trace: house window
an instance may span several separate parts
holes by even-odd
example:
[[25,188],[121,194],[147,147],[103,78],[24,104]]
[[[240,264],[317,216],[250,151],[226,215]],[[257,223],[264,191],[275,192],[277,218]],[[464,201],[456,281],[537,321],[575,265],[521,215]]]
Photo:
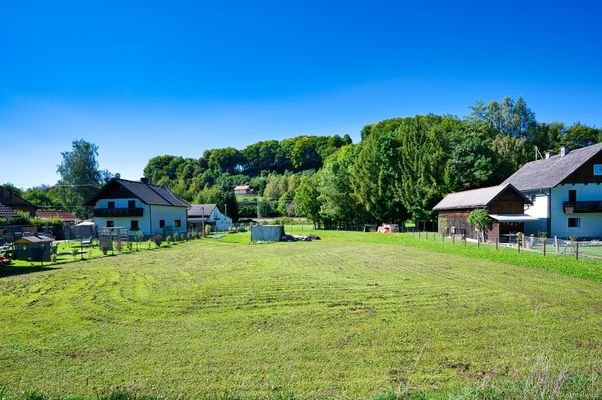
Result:
[[568,193],[568,202],[573,203],[577,202],[576,201],[576,190],[569,190]]
[[131,223],[130,230],[135,231],[139,230],[139,221],[137,220],[131,220]]
[[110,227],[110,228],[114,227],[114,221],[110,220],[106,221],[106,227]]
[[128,208],[135,208],[136,206],[136,204],[135,200],[129,200],[128,203]]
[[580,218],[568,218],[568,227],[571,228],[576,228],[580,227]]
[[175,221],[174,219],[174,227],[178,228],[181,227],[181,221],[180,219],[176,219]]
[[164,228],[165,226],[165,219],[164,221],[163,219],[159,221],[159,226],[160,228]]
[[115,202],[113,201],[108,201],[108,208],[110,209],[114,209],[115,207]]

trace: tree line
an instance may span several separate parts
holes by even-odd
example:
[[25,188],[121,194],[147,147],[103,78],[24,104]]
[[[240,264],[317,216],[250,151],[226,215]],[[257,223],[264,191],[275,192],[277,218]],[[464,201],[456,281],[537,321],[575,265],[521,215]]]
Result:
[[[498,184],[527,162],[547,150],[558,152],[561,145],[573,149],[601,142],[602,130],[579,123],[568,125],[561,122],[545,123],[537,121],[534,113],[522,98],[516,100],[506,97],[500,101],[476,102],[470,109],[469,115],[461,118],[450,115],[427,115],[389,119],[365,126],[361,132],[361,141],[354,145],[349,135],[317,136],[300,136],[279,141],[275,140],[259,141],[240,150],[231,147],[205,150],[199,159],[168,155],[162,155],[151,158],[144,169],[144,174],[153,184],[166,186],[191,203],[215,203],[232,218],[262,216],[303,216],[324,227],[354,229],[366,223],[417,221],[432,221],[435,217],[430,209],[448,193]],[[71,151],[62,153],[63,161],[57,168],[61,178],[55,186],[39,186],[22,191],[9,184],[4,184],[24,198],[39,206],[61,206],[74,210],[83,218],[87,211],[81,207],[112,175],[108,171],[100,170],[96,158],[99,148],[83,140],[75,140]],[[255,189],[258,205],[254,206],[236,199],[232,188],[241,184],[248,184]]]
[[568,126],[563,123],[538,123],[535,114],[521,97],[516,101],[507,97],[499,102],[493,101],[486,105],[478,101],[471,109],[471,114],[463,118],[447,115],[431,115],[391,119],[365,126],[361,133],[362,141],[358,144],[345,146],[326,160],[324,166],[315,175],[304,177],[300,182],[294,198],[297,212],[311,219],[315,224],[331,228],[355,229],[366,223],[402,223],[407,220],[420,221],[435,221],[436,215],[430,210],[448,193],[499,184],[524,164],[535,159],[536,155],[547,150],[558,152],[561,145],[573,149],[597,143],[602,140],[602,130],[579,123]]

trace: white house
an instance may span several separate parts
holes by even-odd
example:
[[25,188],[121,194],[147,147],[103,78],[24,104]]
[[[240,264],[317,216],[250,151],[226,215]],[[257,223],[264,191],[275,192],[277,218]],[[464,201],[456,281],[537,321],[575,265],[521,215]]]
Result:
[[254,190],[247,184],[243,184],[245,185],[238,185],[234,187],[234,192],[236,196],[246,197],[250,197],[255,195],[255,194]]
[[113,178],[85,205],[94,206],[94,219],[97,227],[121,227],[128,228],[130,236],[140,230],[146,235],[173,233],[185,233],[187,229],[187,211],[189,204],[166,188],[150,184],[143,178],[140,182]]
[[567,152],[566,148],[562,148],[559,155],[551,156],[547,153],[545,158],[528,163],[507,179],[503,184],[510,183],[531,199],[533,205],[527,207],[525,213],[537,218],[537,221],[525,222],[525,234],[534,234],[545,233],[549,236],[587,238],[602,238],[602,143]]
[[192,204],[188,210],[188,223],[191,230],[196,231],[203,229],[203,225],[211,225],[215,231],[228,231],[232,225],[232,219],[221,213],[216,204]]

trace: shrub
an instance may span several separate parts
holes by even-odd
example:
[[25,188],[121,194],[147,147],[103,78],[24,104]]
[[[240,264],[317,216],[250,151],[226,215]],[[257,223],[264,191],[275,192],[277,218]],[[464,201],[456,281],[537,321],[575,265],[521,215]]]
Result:
[[212,230],[212,226],[210,225],[205,225],[204,230],[204,236],[209,236],[207,235],[211,234]]
[[156,246],[158,248],[160,247],[163,241],[163,237],[161,234],[157,234],[152,237],[152,241]]

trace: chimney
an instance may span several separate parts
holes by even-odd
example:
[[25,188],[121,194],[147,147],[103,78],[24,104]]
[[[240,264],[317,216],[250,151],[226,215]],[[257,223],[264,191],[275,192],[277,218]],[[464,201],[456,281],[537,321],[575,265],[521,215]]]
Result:
[[549,151],[545,151],[547,152],[544,152],[545,159],[549,159],[551,155],[551,152]]
[[560,156],[563,157],[568,153],[568,150],[566,146],[561,146],[560,151]]
[[140,180],[141,182],[145,184],[149,184],[149,178],[145,177],[141,177]]

